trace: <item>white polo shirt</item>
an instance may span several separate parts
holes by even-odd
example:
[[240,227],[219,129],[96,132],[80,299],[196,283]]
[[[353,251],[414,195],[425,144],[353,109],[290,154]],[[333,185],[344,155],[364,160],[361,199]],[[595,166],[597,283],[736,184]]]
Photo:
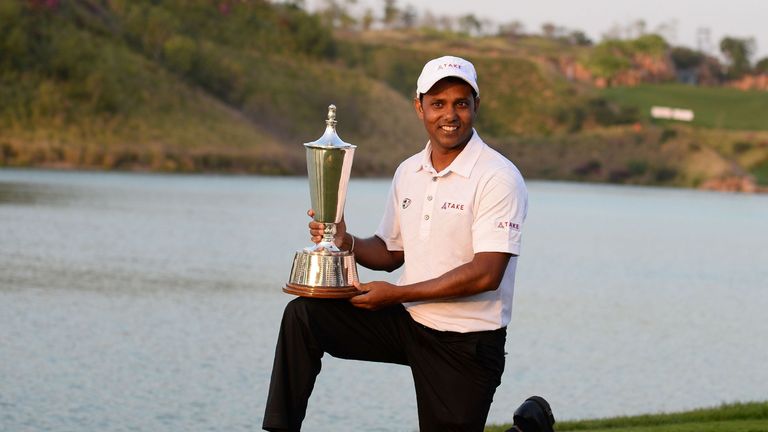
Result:
[[520,251],[521,230],[527,211],[527,192],[522,176],[514,164],[484,143],[475,131],[464,149],[448,167],[438,173],[431,165],[431,143],[424,150],[401,163],[394,176],[383,218],[375,234],[385,242],[388,250],[404,250],[404,272],[397,284],[405,285],[435,278],[473,259],[474,254],[480,252],[503,252],[512,254],[499,288],[471,296],[451,299],[406,303],[405,306],[415,321],[431,328],[443,331],[467,332],[499,329],[510,322],[517,257]]

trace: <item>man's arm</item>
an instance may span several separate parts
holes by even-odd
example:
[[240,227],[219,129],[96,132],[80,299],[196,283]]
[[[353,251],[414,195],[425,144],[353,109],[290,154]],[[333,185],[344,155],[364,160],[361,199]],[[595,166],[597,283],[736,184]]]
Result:
[[[355,255],[356,262],[365,267],[374,270],[382,270],[391,272],[401,267],[404,262],[404,255],[403,251],[392,251],[388,250],[384,241],[376,235],[365,239],[355,237],[353,251]],[[352,235],[346,234],[349,241],[345,240],[343,248],[348,250],[352,247],[351,242]]]
[[509,260],[512,255],[508,253],[494,252],[475,253],[473,260],[454,269],[436,278],[408,285],[399,286],[381,281],[359,284],[358,289],[364,293],[349,300],[357,307],[372,310],[395,304],[406,302],[459,297],[469,296],[483,292],[497,289],[502,279]]

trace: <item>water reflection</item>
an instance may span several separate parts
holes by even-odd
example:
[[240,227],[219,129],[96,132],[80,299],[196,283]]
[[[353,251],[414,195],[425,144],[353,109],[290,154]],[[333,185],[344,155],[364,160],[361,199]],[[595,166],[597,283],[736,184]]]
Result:
[[7,182],[0,182],[0,204],[34,204],[43,201],[49,201],[53,194],[49,187],[45,187],[37,185],[21,183]]

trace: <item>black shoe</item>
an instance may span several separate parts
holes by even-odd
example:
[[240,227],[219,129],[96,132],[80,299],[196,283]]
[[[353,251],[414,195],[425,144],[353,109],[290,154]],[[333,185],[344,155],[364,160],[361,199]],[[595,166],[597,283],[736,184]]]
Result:
[[504,432],[554,432],[553,426],[555,422],[550,405],[545,399],[539,396],[531,396],[517,408],[513,415],[513,427]]

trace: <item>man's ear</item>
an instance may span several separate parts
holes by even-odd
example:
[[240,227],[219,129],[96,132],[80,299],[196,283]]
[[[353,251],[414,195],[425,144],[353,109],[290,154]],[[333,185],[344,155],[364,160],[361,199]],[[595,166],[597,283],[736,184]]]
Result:
[[478,96],[474,98],[475,111],[476,113],[479,109],[480,103],[480,97]]
[[423,120],[424,115],[423,108],[421,101],[419,97],[415,97],[413,100],[414,108],[420,120]]

